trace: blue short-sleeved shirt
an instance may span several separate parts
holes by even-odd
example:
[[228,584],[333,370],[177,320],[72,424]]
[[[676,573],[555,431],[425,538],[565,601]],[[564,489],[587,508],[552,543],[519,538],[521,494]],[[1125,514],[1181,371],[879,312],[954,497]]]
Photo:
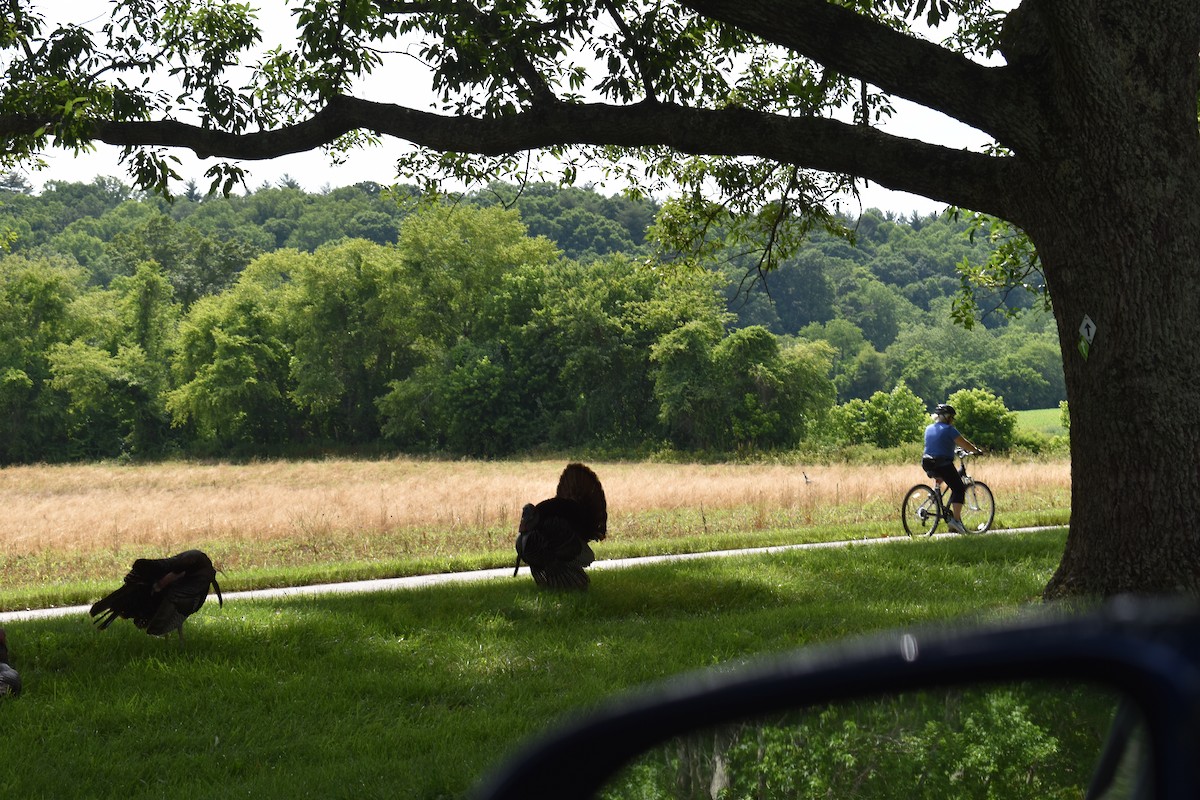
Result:
[[961,435],[951,423],[935,422],[926,427],[925,433],[924,454],[935,458],[951,460],[954,456],[956,439]]

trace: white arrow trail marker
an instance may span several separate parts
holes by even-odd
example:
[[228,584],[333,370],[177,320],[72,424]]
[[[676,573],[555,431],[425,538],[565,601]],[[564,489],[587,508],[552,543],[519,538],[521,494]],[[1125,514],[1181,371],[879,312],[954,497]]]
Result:
[[1088,357],[1090,348],[1096,334],[1097,328],[1095,324],[1086,313],[1080,328],[1080,338],[1078,344],[1078,348],[1085,361]]

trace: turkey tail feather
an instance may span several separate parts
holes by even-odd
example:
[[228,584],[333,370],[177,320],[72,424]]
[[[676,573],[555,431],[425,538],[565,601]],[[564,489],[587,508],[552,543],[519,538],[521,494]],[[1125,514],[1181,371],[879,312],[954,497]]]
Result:
[[602,540],[607,536],[607,511],[605,494],[598,478],[591,469],[580,463],[569,463],[560,476],[556,492],[557,497],[572,500],[587,509],[590,519],[590,529],[587,533],[589,539]]
[[589,587],[591,581],[582,567],[571,565],[558,565],[552,568],[538,569],[531,570],[536,585],[543,588],[568,591],[586,591]]

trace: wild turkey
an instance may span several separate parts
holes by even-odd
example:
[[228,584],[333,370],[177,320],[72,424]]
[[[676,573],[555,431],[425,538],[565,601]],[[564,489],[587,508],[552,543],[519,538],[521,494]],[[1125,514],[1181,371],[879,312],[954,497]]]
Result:
[[19,673],[9,665],[9,655],[7,645],[5,629],[0,629],[0,698],[7,696],[15,696],[21,693],[22,685]]
[[554,497],[535,504],[526,504],[523,509],[516,541],[516,575],[523,559],[529,566],[536,584],[541,588],[587,590],[590,581],[583,569],[594,561],[594,554],[588,542],[604,539],[606,535],[607,513],[604,491],[595,473],[583,464],[571,463],[562,471]]
[[216,578],[216,571],[209,557],[199,550],[189,550],[168,558],[156,559],[137,559],[124,579],[124,584],[91,607],[90,613],[99,629],[105,629],[117,618],[131,619],[135,626],[154,636],[164,636],[177,629],[182,645],[184,621],[204,605],[210,584],[216,592],[219,604],[223,607],[223,599]]

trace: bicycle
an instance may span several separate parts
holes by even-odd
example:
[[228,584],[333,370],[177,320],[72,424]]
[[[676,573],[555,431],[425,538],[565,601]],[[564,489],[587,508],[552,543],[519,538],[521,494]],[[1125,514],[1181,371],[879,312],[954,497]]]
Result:
[[[948,528],[952,513],[947,497],[950,488],[939,479],[935,479],[933,486],[923,483],[915,484],[906,494],[901,505],[901,516],[904,529],[910,537],[920,534],[930,537],[936,529],[940,521],[945,521]],[[994,497],[989,487],[984,483],[973,479],[967,474],[966,461],[970,454],[959,448],[954,452],[959,462],[959,473],[966,487],[966,493],[961,514],[962,522],[968,533],[983,533],[990,529],[995,517]]]

